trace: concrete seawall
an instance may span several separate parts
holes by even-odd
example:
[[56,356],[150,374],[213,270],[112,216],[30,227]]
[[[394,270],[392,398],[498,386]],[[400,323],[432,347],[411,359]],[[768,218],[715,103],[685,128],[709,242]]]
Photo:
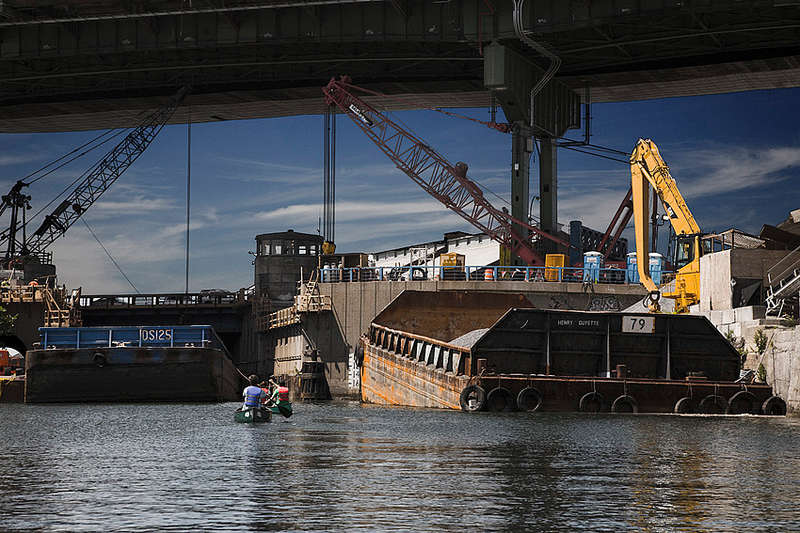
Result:
[[[731,337],[734,343],[742,343],[742,349],[746,351],[743,368],[756,371],[762,363],[766,372],[766,382],[772,386],[775,394],[786,400],[788,413],[800,416],[800,326],[787,326],[785,320],[765,317],[765,308],[761,306],[753,306],[704,313],[723,335]],[[765,335],[767,343],[764,352],[760,353],[755,341],[756,334],[760,331]]]
[[767,382],[772,385],[776,395],[784,398],[787,404],[787,411],[796,416],[800,416],[800,325],[792,328],[786,328],[764,329],[768,339],[768,344],[763,356],[749,355],[748,359],[752,359],[752,363],[747,366],[757,369],[759,362],[763,364],[766,371]]

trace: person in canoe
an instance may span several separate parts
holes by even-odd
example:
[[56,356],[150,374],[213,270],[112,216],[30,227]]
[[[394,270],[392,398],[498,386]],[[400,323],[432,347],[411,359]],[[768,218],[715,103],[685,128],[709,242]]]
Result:
[[259,380],[257,375],[253,374],[248,377],[249,385],[244,389],[243,394],[244,402],[241,410],[243,410],[261,407],[262,401],[267,395],[266,391],[258,386]]
[[272,384],[271,386],[272,379],[271,375],[266,381],[262,381],[257,385],[260,387],[264,394],[262,397],[262,406],[269,407],[271,403],[272,389]]
[[273,413],[279,413],[288,418],[292,413],[292,405],[289,399],[289,390],[283,377],[276,382],[271,379],[269,380],[271,393],[265,403],[272,409]]

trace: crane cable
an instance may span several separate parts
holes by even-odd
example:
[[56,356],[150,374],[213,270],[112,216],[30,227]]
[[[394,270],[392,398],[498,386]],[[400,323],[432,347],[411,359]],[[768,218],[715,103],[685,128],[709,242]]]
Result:
[[[47,209],[66,193],[68,193],[78,182],[82,180],[92,171],[99,166],[103,159],[97,161],[65,187],[63,190],[44,206],[37,211],[30,219],[31,221]],[[93,148],[92,149],[96,148],[115,138],[125,131],[125,128],[115,135],[104,141]],[[66,164],[65,163],[56,168],[58,168]],[[54,168],[51,172],[55,170]]]
[[[105,136],[115,131],[115,129],[111,129],[104,132],[99,135],[58,158],[50,162],[19,180],[24,182],[27,179],[43,171],[54,164],[59,162],[85,147],[90,145]],[[123,128],[111,137],[71,158],[60,165],[26,183],[30,185],[53,173],[55,171],[83,156],[121,134],[125,129]]]
[[79,218],[85,225],[87,229],[97,242],[120,273],[130,285],[134,290],[138,294],[142,294],[136,287],[104,245],[83,217]]
[[630,165],[630,160],[624,160],[601,154],[595,153],[590,151],[578,149],[578,148],[570,146],[559,146],[562,148],[601,158],[621,163],[626,165]]

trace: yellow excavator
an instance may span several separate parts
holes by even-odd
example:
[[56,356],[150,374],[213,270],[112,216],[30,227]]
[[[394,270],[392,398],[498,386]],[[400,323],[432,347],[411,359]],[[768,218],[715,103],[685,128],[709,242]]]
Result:
[[637,265],[641,282],[649,292],[648,305],[651,312],[660,312],[659,300],[661,293],[649,274],[649,204],[649,189],[651,185],[663,205],[676,236],[675,254],[673,258],[673,267],[675,271],[675,287],[673,291],[664,293],[663,296],[675,300],[674,313],[685,313],[689,311],[689,306],[699,302],[700,258],[702,254],[701,237],[701,230],[690,211],[656,145],[649,139],[639,139],[631,155],[632,196]]

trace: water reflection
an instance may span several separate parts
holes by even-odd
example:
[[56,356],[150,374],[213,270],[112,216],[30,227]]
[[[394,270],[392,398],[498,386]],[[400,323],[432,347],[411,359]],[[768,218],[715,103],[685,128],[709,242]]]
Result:
[[298,405],[295,416],[255,427],[232,423],[233,405],[0,405],[0,529],[64,531],[130,530],[401,530],[535,530],[547,531],[798,530],[796,486],[800,486],[799,420],[781,418],[490,414],[465,415],[459,412],[362,407],[353,403]]

